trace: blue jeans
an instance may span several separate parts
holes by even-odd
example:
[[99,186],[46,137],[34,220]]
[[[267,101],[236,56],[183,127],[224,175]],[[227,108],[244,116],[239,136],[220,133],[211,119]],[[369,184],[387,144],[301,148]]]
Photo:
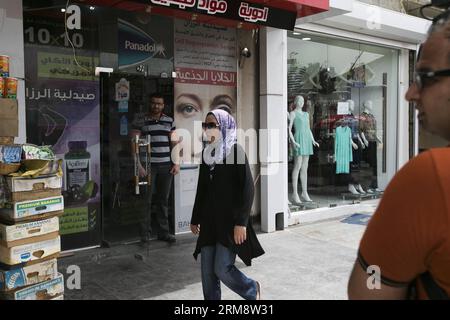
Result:
[[217,242],[216,246],[206,246],[201,249],[201,268],[203,292],[205,300],[221,300],[221,294],[220,281],[222,281],[226,286],[246,300],[256,300],[257,286],[255,281],[247,277],[234,266],[236,255],[232,251]]

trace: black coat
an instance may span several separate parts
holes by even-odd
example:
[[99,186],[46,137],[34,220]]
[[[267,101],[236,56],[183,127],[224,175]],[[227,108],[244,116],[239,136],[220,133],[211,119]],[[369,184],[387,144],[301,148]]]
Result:
[[[203,246],[213,246],[220,243],[237,254],[246,265],[250,267],[252,259],[264,254],[251,223],[250,214],[254,197],[254,184],[247,157],[242,147],[236,144],[232,152],[224,164],[217,164],[212,172],[209,166],[201,162],[196,197],[192,215],[191,224],[200,226],[200,233],[194,254],[196,260]],[[234,241],[234,226],[247,226],[247,239],[242,245],[236,245]],[[234,154],[234,161],[232,165],[232,158]]]

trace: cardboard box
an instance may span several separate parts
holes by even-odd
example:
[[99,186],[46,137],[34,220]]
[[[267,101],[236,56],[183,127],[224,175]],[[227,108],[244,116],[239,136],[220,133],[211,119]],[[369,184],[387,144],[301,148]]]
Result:
[[10,300],[52,300],[64,294],[64,278],[62,274],[58,274],[58,276],[54,279],[40,283],[14,291],[2,294],[3,298]]
[[[9,226],[0,223],[0,245],[10,248],[11,247],[17,246],[40,241],[45,240],[51,239],[59,235],[59,217],[52,217],[54,218],[23,223]],[[50,237],[44,239],[43,236]]]
[[48,213],[56,212],[60,212],[64,210],[64,201],[63,196],[58,196],[37,200],[33,200],[17,202],[9,202],[4,205],[4,208],[0,208],[0,216],[1,220],[6,220],[18,222],[23,221],[29,220],[35,216],[42,215]]
[[15,265],[30,261],[42,259],[54,254],[59,253],[61,250],[60,236],[56,237],[56,238],[23,245],[10,248],[0,246],[0,262],[7,265]]
[[0,124],[1,122],[0,131],[0,136],[5,136],[16,137],[19,135],[18,124],[19,123],[18,118],[18,103],[16,99],[0,99]]
[[29,200],[36,200],[44,198],[52,197],[61,195],[62,185],[62,177],[55,175],[51,175],[47,176],[43,176],[36,178],[8,177],[6,179],[10,193],[10,202],[17,202]]
[[5,264],[0,262],[0,269],[4,271],[8,271],[21,268],[32,266],[42,262],[47,261],[54,259],[59,259],[60,255],[60,251],[59,253],[52,254],[44,258],[25,262],[13,265]]
[[9,270],[0,270],[0,291],[4,292],[14,290],[22,287],[36,284],[42,282],[55,279],[58,275],[57,264],[57,259],[51,259],[53,260],[43,261],[31,266]]

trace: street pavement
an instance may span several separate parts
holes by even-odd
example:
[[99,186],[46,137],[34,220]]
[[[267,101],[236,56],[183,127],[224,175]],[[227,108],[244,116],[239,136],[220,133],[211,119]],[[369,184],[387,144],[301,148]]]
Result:
[[[236,266],[248,276],[260,282],[262,287],[261,293],[264,300],[338,300],[347,299],[347,282],[355,260],[360,239],[365,229],[365,225],[373,211],[361,212],[353,212],[350,208],[347,217],[305,225],[294,226],[274,233],[260,233],[258,237],[267,254],[254,260],[252,267],[247,267],[237,258]],[[59,260],[59,270],[68,278],[67,267],[75,264],[81,268],[81,290],[66,290],[65,295],[66,300],[78,299],[101,300],[105,299],[176,300],[203,300],[200,273],[200,261],[195,261],[192,255],[196,239],[193,235],[183,235],[178,237],[177,243],[173,245],[158,241],[151,242],[148,248],[132,245],[95,249],[83,252]],[[222,298],[226,300],[239,300],[242,299],[222,284]]]

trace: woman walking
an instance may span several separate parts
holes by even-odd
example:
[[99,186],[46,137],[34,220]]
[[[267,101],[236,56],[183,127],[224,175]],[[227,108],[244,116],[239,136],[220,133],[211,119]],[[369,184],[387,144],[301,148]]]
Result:
[[251,266],[251,259],[263,255],[264,251],[258,241],[249,219],[254,196],[254,188],[252,176],[246,155],[242,147],[237,144],[236,125],[234,118],[224,110],[217,109],[209,112],[203,125],[207,140],[207,144],[203,152],[203,159],[200,170],[196,197],[191,222],[191,231],[199,236],[194,254],[195,259],[201,253],[201,268],[203,292],[205,300],[221,300],[221,294],[220,281],[243,298],[249,300],[260,300],[260,284],[246,276],[234,266],[235,260],[237,254],[247,266]]

